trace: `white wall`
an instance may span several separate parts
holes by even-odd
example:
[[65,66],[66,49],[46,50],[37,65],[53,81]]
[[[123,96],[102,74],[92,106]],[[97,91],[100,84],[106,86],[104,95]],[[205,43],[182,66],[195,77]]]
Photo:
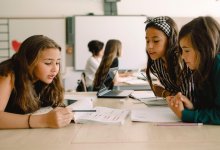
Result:
[[80,15],[84,15],[88,13],[92,12],[98,15],[102,15],[104,11],[103,6],[103,0],[0,0],[0,17],[63,17],[75,15],[79,14]]
[[218,0],[121,0],[118,4],[118,12],[120,15],[131,14],[142,14],[150,16],[154,16],[167,15],[173,17],[196,17],[200,15],[209,15],[219,17],[220,15],[220,10],[219,12],[220,6],[220,1]]
[[[93,13],[96,15],[104,15],[104,0],[0,0],[0,18],[28,17],[32,18],[37,17],[64,17],[76,15],[85,15],[89,13]],[[167,15],[173,17],[196,17],[200,15],[210,15],[214,17],[220,17],[220,0],[121,0],[117,3],[118,11],[118,15],[141,15],[154,16]],[[68,90],[76,87],[77,80],[80,76],[80,72],[69,71],[72,72],[64,75],[68,80],[65,81],[65,88]],[[67,68],[68,70],[72,70],[72,68]]]
[[[0,17],[63,17],[75,15],[85,15],[91,12],[97,15],[104,15],[104,0],[0,0]],[[118,9],[118,15],[138,15],[142,14],[151,16],[166,15],[176,17],[193,17],[201,15],[205,15],[220,16],[220,0],[121,0],[117,3]]]

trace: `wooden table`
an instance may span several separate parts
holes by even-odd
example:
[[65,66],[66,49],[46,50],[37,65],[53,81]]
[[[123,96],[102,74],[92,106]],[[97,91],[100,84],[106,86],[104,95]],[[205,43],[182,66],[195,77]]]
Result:
[[[178,150],[220,150],[220,127],[212,125],[194,126],[157,126],[152,123],[131,122],[128,116],[126,122],[122,125],[87,124],[71,124],[66,127],[58,129],[50,129],[46,128],[42,129],[25,129],[3,130],[0,131],[0,150],[72,150]],[[124,99],[96,99],[95,97],[95,93],[69,93],[65,96],[73,96],[78,98],[89,97],[95,99],[94,105],[99,106],[106,106],[116,108],[140,108],[147,107],[143,104],[133,104],[134,100],[128,98]]]

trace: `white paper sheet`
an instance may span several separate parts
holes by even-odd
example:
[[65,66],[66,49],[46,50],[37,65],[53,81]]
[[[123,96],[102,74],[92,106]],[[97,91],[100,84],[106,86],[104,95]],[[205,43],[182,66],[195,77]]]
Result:
[[135,92],[134,92],[131,94],[134,98],[139,99],[147,98],[151,97],[155,97],[154,93],[152,92],[154,91],[145,91],[137,92],[139,91]]
[[172,111],[169,107],[149,107],[147,108],[139,109],[135,109],[131,111],[131,119],[132,121],[149,122],[179,122],[180,120]]
[[85,112],[80,114],[83,114],[77,117],[76,115],[75,121],[76,123],[80,123],[95,122],[106,124],[123,124],[129,112],[128,110],[117,109],[105,107],[96,107],[96,112]]

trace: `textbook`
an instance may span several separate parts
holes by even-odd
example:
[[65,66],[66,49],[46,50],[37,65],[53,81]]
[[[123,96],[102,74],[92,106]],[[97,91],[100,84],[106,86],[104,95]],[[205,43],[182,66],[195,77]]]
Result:
[[[93,123],[112,124],[123,124],[129,112],[128,110],[118,109],[111,108],[105,107],[93,107],[93,104],[91,100],[89,99],[83,99],[81,100],[77,100],[73,103],[67,106],[69,108],[71,108],[74,113],[73,121],[76,123]],[[47,113],[53,109],[52,107],[44,107],[33,113],[33,115],[43,114]]]

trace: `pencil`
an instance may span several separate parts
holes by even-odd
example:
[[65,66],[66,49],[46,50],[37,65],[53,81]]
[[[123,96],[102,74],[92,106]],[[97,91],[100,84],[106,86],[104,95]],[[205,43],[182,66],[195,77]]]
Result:
[[144,80],[148,80],[147,76],[145,76],[145,74],[141,72],[141,75],[146,79]]
[[72,110],[72,112],[96,112],[96,110]]
[[204,124],[202,123],[186,123],[180,122],[182,123],[157,123],[154,125],[159,126],[201,126]]

